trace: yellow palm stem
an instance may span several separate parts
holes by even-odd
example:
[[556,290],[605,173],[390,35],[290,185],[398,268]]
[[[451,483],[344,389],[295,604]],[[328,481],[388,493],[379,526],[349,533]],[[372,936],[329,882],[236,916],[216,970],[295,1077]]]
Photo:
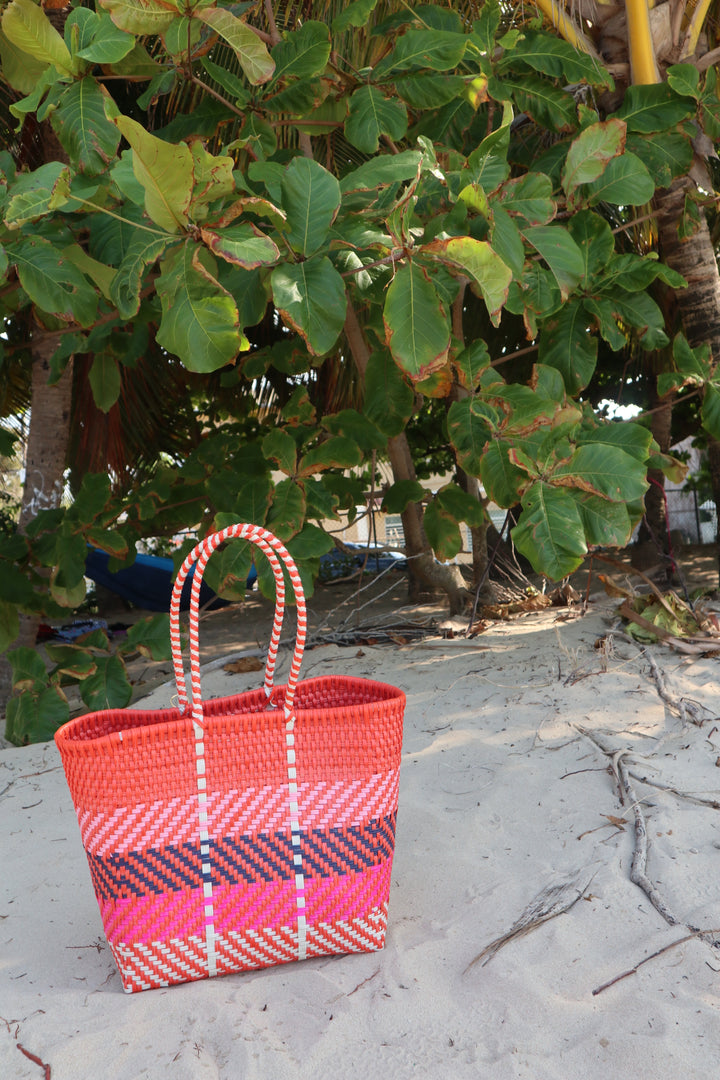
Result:
[[650,24],[648,0],[626,0],[627,31],[632,80],[633,84],[648,84],[660,82],[660,76],[656,60]]
[[683,60],[694,55],[705,20],[713,0],[699,0],[692,14],[681,48],[681,52],[680,59]]
[[590,39],[585,36],[568,14],[564,7],[555,0],[537,0],[537,5],[550,21],[561,36],[571,45],[578,50],[586,53],[601,63],[601,58]]

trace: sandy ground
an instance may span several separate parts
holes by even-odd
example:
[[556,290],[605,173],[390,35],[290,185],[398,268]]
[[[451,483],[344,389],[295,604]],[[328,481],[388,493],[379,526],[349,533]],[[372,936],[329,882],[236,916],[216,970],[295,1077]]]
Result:
[[[105,941],[72,805],[54,744],[0,751],[0,797],[5,871],[0,879],[0,1078],[12,1080],[202,1080],[419,1077],[428,1080],[606,1080],[607,1076],[694,1080],[712,1076],[720,1044],[720,657],[685,657],[661,645],[646,649],[624,638],[608,598],[597,598],[581,618],[553,609],[497,624],[471,641],[428,636],[419,641],[320,645],[307,653],[302,675],[341,673],[381,679],[403,687],[408,699],[387,946],[383,952],[317,960],[126,996]],[[228,674],[218,656],[258,653],[270,612],[258,610],[209,617],[203,627],[205,697],[235,693],[259,685],[260,673]],[[149,708],[169,704],[175,689],[155,667],[144,680]],[[647,845],[645,890],[630,880],[632,860]],[[398,623],[400,593],[385,600]],[[336,591],[325,610],[344,597]]]

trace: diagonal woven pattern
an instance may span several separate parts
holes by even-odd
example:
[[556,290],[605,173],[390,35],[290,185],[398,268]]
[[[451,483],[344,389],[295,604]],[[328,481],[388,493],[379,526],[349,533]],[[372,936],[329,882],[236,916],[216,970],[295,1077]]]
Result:
[[[330,675],[297,682],[307,625],[300,576],[284,545],[259,525],[235,525],[204,539],[186,558],[176,581],[171,608],[171,640],[180,708],[156,710],[110,710],[79,716],[55,734],[76,811],[107,938],[128,992],[320,955],[380,949],[384,945],[395,831],[405,695],[397,688],[370,680]],[[269,558],[276,585],[277,602],[263,686],[253,692],[202,702],[198,644],[199,592],[203,569],[215,548],[235,536],[252,542]],[[298,631],[287,686],[275,685],[274,676],[284,609],[286,572],[296,597]],[[190,606],[190,680],[186,685],[180,646],[178,596],[193,563],[195,567]]]

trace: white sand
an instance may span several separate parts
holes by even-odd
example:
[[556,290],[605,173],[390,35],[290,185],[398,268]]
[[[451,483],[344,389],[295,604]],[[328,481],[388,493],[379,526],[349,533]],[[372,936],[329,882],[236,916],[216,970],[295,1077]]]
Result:
[[[431,642],[407,647],[319,648],[307,654],[302,674],[343,673],[379,678],[402,686],[409,694],[387,947],[380,953],[325,959],[125,996],[105,941],[71,802],[54,744],[0,752],[0,797],[4,854],[0,888],[0,1078],[8,1080],[159,1080],[344,1078],[538,1080],[703,1080],[715,1074],[720,1038],[720,948],[695,938],[651,960],[631,976],[594,995],[597,988],[689,932],[688,926],[720,930],[720,811],[633,780],[648,825],[648,876],[681,925],[670,927],[628,876],[635,843],[632,807],[622,807],[607,756],[573,725],[579,724],[614,748],[634,752],[626,762],[635,773],[701,798],[720,797],[720,658],[687,660],[665,648],[652,649],[670,694],[700,703],[703,724],[686,724],[661,701],[642,650],[619,637],[607,662],[593,644],[607,629],[611,609],[607,601],[582,619],[558,623],[555,611],[496,626],[473,642]],[[486,946],[509,929],[540,893],[564,884],[558,903],[583,895],[569,910],[508,943],[486,964],[472,962]],[[259,675],[229,676],[218,668],[205,676],[206,697],[234,693],[259,683]],[[146,701],[151,707],[168,704],[170,689],[164,687]],[[50,1067],[51,1072],[25,1057],[17,1043]],[[623,816],[629,825],[619,830],[608,819]]]

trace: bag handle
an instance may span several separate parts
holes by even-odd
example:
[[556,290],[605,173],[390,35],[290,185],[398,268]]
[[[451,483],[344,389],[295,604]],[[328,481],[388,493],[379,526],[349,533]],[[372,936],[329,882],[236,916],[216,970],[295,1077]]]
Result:
[[295,692],[307,634],[306,606],[301,580],[296,566],[290,554],[280,540],[261,526],[249,524],[234,524],[205,538],[188,555],[179,570],[173,589],[170,606],[170,633],[172,656],[180,711],[186,710],[188,703],[180,636],[180,601],[183,587],[192,566],[196,564],[191,590],[189,621],[191,696],[192,716],[197,723],[202,720],[202,701],[200,681],[199,638],[199,599],[203,575],[209,558],[219,545],[231,538],[244,539],[256,545],[268,558],[274,573],[276,589],[276,605],[265,671],[264,688],[267,698],[271,697],[285,604],[285,582],[283,572],[283,563],[287,570],[296,601],[297,613],[297,629],[295,646],[285,694],[284,711],[287,720],[291,717]]

